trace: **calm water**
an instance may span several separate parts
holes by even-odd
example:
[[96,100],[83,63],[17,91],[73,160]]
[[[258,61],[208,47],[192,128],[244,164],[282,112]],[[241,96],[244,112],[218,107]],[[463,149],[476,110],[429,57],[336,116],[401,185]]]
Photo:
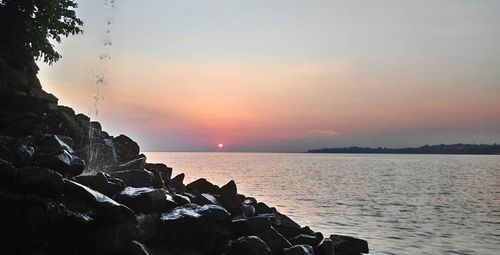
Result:
[[500,156],[426,155],[375,155],[242,153],[147,153],[149,162],[163,162],[174,168],[174,175],[182,172],[186,173],[186,183],[203,176],[215,184],[222,185],[233,178],[238,185],[239,192],[276,207],[302,225],[306,225],[326,235],[336,233],[356,236],[368,240],[372,254],[478,254],[495,255],[500,254]]

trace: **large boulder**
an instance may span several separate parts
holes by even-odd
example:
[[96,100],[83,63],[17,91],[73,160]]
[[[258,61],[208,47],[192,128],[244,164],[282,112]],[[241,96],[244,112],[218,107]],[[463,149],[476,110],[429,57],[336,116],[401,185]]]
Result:
[[176,202],[173,199],[165,190],[161,189],[155,189],[143,187],[144,188],[138,188],[128,187],[114,197],[116,201],[125,205],[132,209],[136,213],[142,213],[163,212],[167,211],[177,206]]
[[271,251],[265,242],[256,236],[244,236],[239,238],[231,244],[231,246],[227,254],[230,255],[270,255]]
[[123,163],[128,162],[139,157],[140,149],[138,144],[127,136],[123,134],[113,138],[112,141],[116,152],[118,163]]
[[152,178],[153,180],[153,175],[151,172],[144,170],[129,170],[131,171],[126,171],[110,172],[109,175],[113,177],[117,178],[121,180],[125,183],[125,185],[133,187],[147,187],[151,186]]
[[62,176],[58,173],[49,169],[40,167],[33,166],[21,167],[23,168],[18,169],[16,179],[17,192],[22,193],[29,194],[33,194],[43,196],[52,197],[56,197],[60,195],[64,192],[64,182]]
[[187,189],[186,188],[183,182],[185,177],[185,174],[183,173],[178,174],[178,175],[171,179],[171,187],[172,189],[178,191],[183,192]]
[[144,170],[144,169],[146,162],[146,157],[140,157],[138,158],[137,158],[121,164],[119,165],[115,165],[107,167],[105,171],[109,172],[112,171],[118,171],[137,170]]
[[190,200],[194,203],[200,205],[220,205],[219,201],[213,196],[211,194],[205,193],[203,193],[196,196],[192,199]]
[[111,197],[120,192],[126,187],[122,180],[112,177],[106,173],[100,172],[95,174],[89,175],[82,175],[74,177],[75,181],[86,186],[91,188],[109,197]]
[[60,154],[54,155],[44,155],[37,157],[33,164],[49,168],[54,170],[66,177],[70,177],[80,175],[85,167],[85,162],[79,158],[75,156],[64,150]]
[[94,211],[94,215],[96,219],[102,222],[113,223],[117,223],[129,221],[135,221],[135,215],[133,211],[127,207],[98,192],[78,183],[69,180],[65,180],[64,187],[65,189],[64,194],[74,203],[76,207],[84,208],[87,207]]
[[352,255],[365,254],[369,253],[369,249],[367,241],[360,239],[348,236],[340,235],[331,235],[330,238],[333,242],[334,254],[339,255]]
[[[219,192],[220,196],[220,200],[224,207],[228,208],[228,210],[234,214],[235,212],[239,210],[240,207],[242,207],[240,199],[238,198],[237,189],[236,183],[232,180],[228,182],[228,183],[221,187]],[[253,206],[249,205],[253,208]]]
[[189,192],[196,194],[206,193],[213,194],[218,194],[219,192],[219,188],[218,186],[211,183],[204,178],[200,178],[186,185],[186,190]]
[[30,164],[35,155],[35,150],[33,146],[28,142],[21,142],[20,139],[16,139],[12,137],[6,136],[0,136],[0,158],[7,160],[17,166],[21,166],[25,165]]
[[255,234],[257,236],[263,240],[269,247],[271,249],[271,253],[274,254],[280,254],[285,248],[289,248],[292,246],[290,242],[277,231],[273,228],[272,227],[264,230]]

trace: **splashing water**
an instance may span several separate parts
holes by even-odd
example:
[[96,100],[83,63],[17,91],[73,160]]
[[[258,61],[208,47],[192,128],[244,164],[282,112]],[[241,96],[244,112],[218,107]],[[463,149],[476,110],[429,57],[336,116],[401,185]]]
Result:
[[[99,103],[104,100],[104,96],[101,91],[101,87],[107,84],[106,76],[108,63],[111,59],[110,48],[112,45],[111,28],[113,23],[112,14],[116,6],[116,0],[104,0],[104,7],[107,15],[105,33],[102,53],[98,55],[96,69],[91,70],[92,75],[96,88],[96,92],[93,97],[94,102],[93,106],[93,110],[89,116],[95,118],[97,118],[99,114]],[[86,170],[87,172],[95,170],[99,167],[98,159],[101,143],[99,138],[101,137],[101,130],[93,125],[90,125],[88,134],[89,144],[87,154],[87,165]],[[103,145],[110,147],[113,151],[113,155],[115,155],[114,146],[108,142]]]

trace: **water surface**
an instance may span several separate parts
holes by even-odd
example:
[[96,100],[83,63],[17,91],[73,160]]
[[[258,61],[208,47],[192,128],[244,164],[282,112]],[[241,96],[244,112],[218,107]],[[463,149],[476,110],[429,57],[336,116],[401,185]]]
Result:
[[173,153],[155,152],[146,154],[149,162],[163,162],[174,168],[174,175],[183,172],[187,175],[185,183],[203,177],[220,186],[232,179],[236,181],[240,193],[253,197],[275,207],[299,223],[327,235],[335,233],[356,236],[367,240],[372,254],[476,254],[493,255],[500,254],[500,156],[436,155],[315,154],[253,153]]

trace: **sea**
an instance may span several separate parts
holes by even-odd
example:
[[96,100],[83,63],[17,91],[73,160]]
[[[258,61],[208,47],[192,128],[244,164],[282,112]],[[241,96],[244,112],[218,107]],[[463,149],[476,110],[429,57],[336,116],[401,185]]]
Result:
[[220,186],[233,179],[237,184],[239,193],[249,196],[276,208],[303,226],[307,226],[328,236],[334,234],[354,236],[368,241],[371,254],[385,255],[390,254],[406,255],[423,254],[469,254],[500,255],[500,155],[403,155],[381,154],[318,154],[296,153],[240,153],[218,152],[211,153],[175,152],[146,152],[149,162],[162,162],[173,168],[173,176],[180,173],[186,173],[185,184],[202,177]]

